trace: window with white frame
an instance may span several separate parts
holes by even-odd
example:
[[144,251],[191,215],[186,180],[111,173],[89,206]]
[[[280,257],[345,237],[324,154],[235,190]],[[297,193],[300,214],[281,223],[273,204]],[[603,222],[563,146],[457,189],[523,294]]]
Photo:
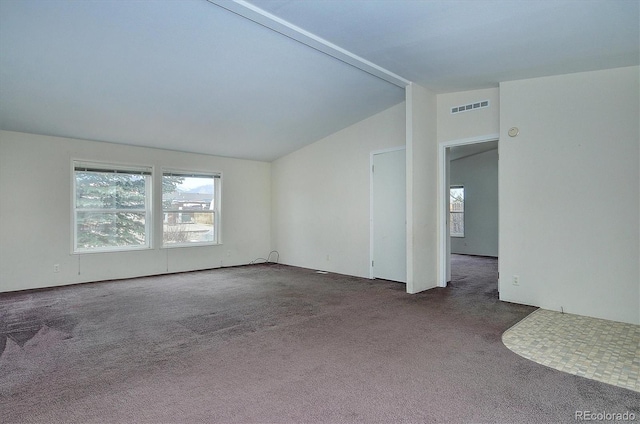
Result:
[[220,240],[220,175],[216,173],[205,173],[178,171],[164,171],[162,176],[163,234],[163,243],[164,247],[204,244],[218,244]]
[[450,237],[464,237],[464,198],[464,186],[450,186]]
[[111,164],[74,161],[74,185],[74,216],[74,252],[80,253],[85,252],[138,249],[151,247],[151,167],[136,167]]

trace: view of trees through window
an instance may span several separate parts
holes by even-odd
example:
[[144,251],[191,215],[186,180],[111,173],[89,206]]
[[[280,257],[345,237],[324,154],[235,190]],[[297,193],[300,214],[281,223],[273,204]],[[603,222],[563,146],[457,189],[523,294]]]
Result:
[[84,251],[107,249],[122,247],[142,247],[149,246],[149,204],[150,172],[140,171],[120,171],[105,169],[94,169],[83,167],[76,167],[75,172],[75,250]]
[[460,186],[452,186],[450,189],[450,235],[453,237],[464,237],[464,187]]

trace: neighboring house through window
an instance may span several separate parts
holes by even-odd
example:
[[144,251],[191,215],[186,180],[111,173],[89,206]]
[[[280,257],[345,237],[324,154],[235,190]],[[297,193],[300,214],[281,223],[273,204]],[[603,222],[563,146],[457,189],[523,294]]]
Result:
[[214,174],[178,171],[164,171],[162,176],[163,190],[162,202],[163,208],[163,243],[164,247],[200,244],[218,244],[220,240],[220,174]]

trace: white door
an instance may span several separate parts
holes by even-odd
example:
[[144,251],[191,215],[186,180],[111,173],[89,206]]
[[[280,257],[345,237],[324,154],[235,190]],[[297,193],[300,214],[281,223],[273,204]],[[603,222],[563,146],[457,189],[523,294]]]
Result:
[[406,168],[405,149],[373,154],[372,187],[372,277],[407,283],[406,282]]

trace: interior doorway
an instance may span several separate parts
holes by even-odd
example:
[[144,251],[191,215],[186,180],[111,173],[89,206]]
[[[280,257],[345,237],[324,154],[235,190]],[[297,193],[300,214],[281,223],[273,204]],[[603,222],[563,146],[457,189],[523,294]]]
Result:
[[[498,147],[498,134],[439,143],[439,239],[438,258],[439,262],[438,277],[438,286],[446,287],[452,278],[452,264],[451,257],[453,243],[455,253],[491,257],[498,257],[498,249],[499,228],[497,198],[499,189],[497,182],[498,167],[497,163]],[[495,180],[495,192],[490,195],[495,197],[495,204],[490,213],[487,209],[488,200],[481,198],[479,177],[470,176],[451,178],[451,161],[472,162],[473,156],[477,156],[477,160],[487,161],[492,155],[495,159],[495,168],[492,172]],[[457,199],[454,206],[451,201],[452,187],[456,190]],[[465,205],[465,200],[470,203],[473,198],[473,213],[468,213],[469,209]],[[479,232],[480,227],[486,227],[487,220],[494,221],[491,229],[483,228]],[[452,205],[457,210],[451,212]],[[453,227],[454,237],[451,237]],[[488,230],[490,235],[486,235]]]

